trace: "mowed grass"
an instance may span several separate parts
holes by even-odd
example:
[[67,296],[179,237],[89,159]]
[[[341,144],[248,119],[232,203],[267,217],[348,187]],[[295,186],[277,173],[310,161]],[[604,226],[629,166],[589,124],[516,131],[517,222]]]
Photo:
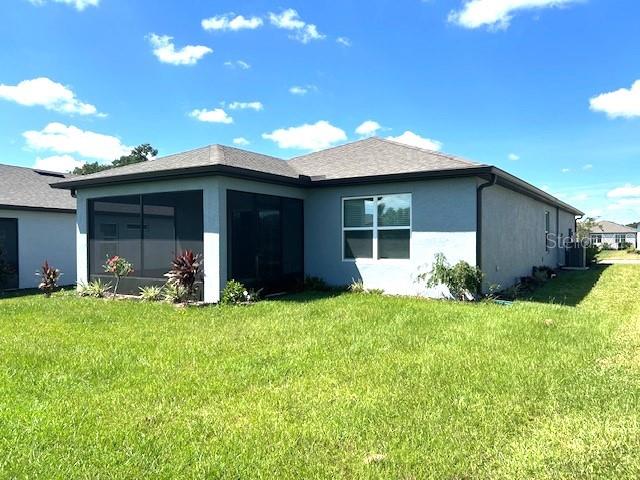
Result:
[[177,309],[169,305],[82,299],[59,293],[50,299],[28,296],[0,300],[0,476],[6,478],[445,478],[638,478],[640,474],[640,307],[640,266],[618,265],[564,275],[537,291],[531,300],[507,307],[488,303],[469,304],[358,294],[292,296],[247,307]]
[[597,255],[597,260],[622,259],[628,260],[626,259],[640,260],[640,251],[633,252],[629,252],[625,250],[601,250]]

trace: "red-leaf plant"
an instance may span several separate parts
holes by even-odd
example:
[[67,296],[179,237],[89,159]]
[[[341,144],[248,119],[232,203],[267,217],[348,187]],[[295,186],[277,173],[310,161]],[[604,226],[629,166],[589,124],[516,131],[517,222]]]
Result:
[[60,271],[52,266],[51,267],[46,259],[41,267],[40,271],[35,274],[40,277],[41,280],[38,287],[44,293],[46,297],[49,297],[53,291],[57,288],[57,283],[61,275]]
[[193,296],[195,289],[195,284],[198,280],[200,276],[202,265],[202,256],[190,250],[187,250],[176,256],[171,265],[171,270],[165,274],[169,282],[177,285],[183,288],[185,292],[187,301]]

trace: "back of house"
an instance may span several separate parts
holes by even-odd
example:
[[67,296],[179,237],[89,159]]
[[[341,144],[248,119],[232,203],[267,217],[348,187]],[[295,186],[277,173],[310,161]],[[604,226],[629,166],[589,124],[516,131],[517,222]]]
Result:
[[77,197],[77,279],[82,282],[102,277],[104,259],[111,255],[125,256],[134,266],[135,272],[122,287],[134,294],[141,285],[162,283],[173,256],[186,248],[204,255],[203,300],[215,303],[229,278],[269,293],[299,288],[305,276],[319,277],[331,285],[344,285],[360,279],[368,288],[379,288],[388,293],[438,296],[440,292],[426,288],[418,276],[429,269],[437,253],[443,253],[450,263],[465,261],[485,272],[485,289],[498,284],[505,289],[530,272],[533,266],[545,265],[555,267],[564,264],[564,250],[559,240],[573,237],[579,210],[500,169],[440,153],[374,137],[287,160],[220,145],[211,146],[85,176],[61,180],[54,187],[72,190]]

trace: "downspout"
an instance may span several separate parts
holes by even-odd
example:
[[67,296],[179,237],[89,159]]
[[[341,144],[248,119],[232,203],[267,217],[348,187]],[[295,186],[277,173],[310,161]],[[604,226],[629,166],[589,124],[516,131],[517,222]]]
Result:
[[557,205],[556,208],[556,225],[555,234],[556,256],[556,266],[560,266],[560,256],[561,248],[559,242],[560,237],[559,224],[559,215],[560,209]]
[[476,266],[482,271],[482,211],[483,213],[482,193],[484,189],[495,185],[497,181],[497,175],[492,173],[489,181],[478,186],[476,194],[477,194],[476,203],[477,208],[476,223]]

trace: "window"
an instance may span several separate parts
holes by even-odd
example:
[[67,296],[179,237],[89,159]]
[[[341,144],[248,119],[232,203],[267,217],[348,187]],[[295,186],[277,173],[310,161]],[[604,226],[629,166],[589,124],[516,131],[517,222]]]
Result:
[[349,198],[343,199],[343,260],[368,259],[410,259],[411,218],[411,194],[394,194]]
[[619,245],[626,243],[626,235],[624,234],[616,234],[615,237],[615,243]]
[[545,248],[547,252],[549,251],[551,238],[550,237],[550,213],[549,211],[545,211]]
[[591,234],[590,237],[592,243],[595,244],[601,244],[602,242],[602,234]]

